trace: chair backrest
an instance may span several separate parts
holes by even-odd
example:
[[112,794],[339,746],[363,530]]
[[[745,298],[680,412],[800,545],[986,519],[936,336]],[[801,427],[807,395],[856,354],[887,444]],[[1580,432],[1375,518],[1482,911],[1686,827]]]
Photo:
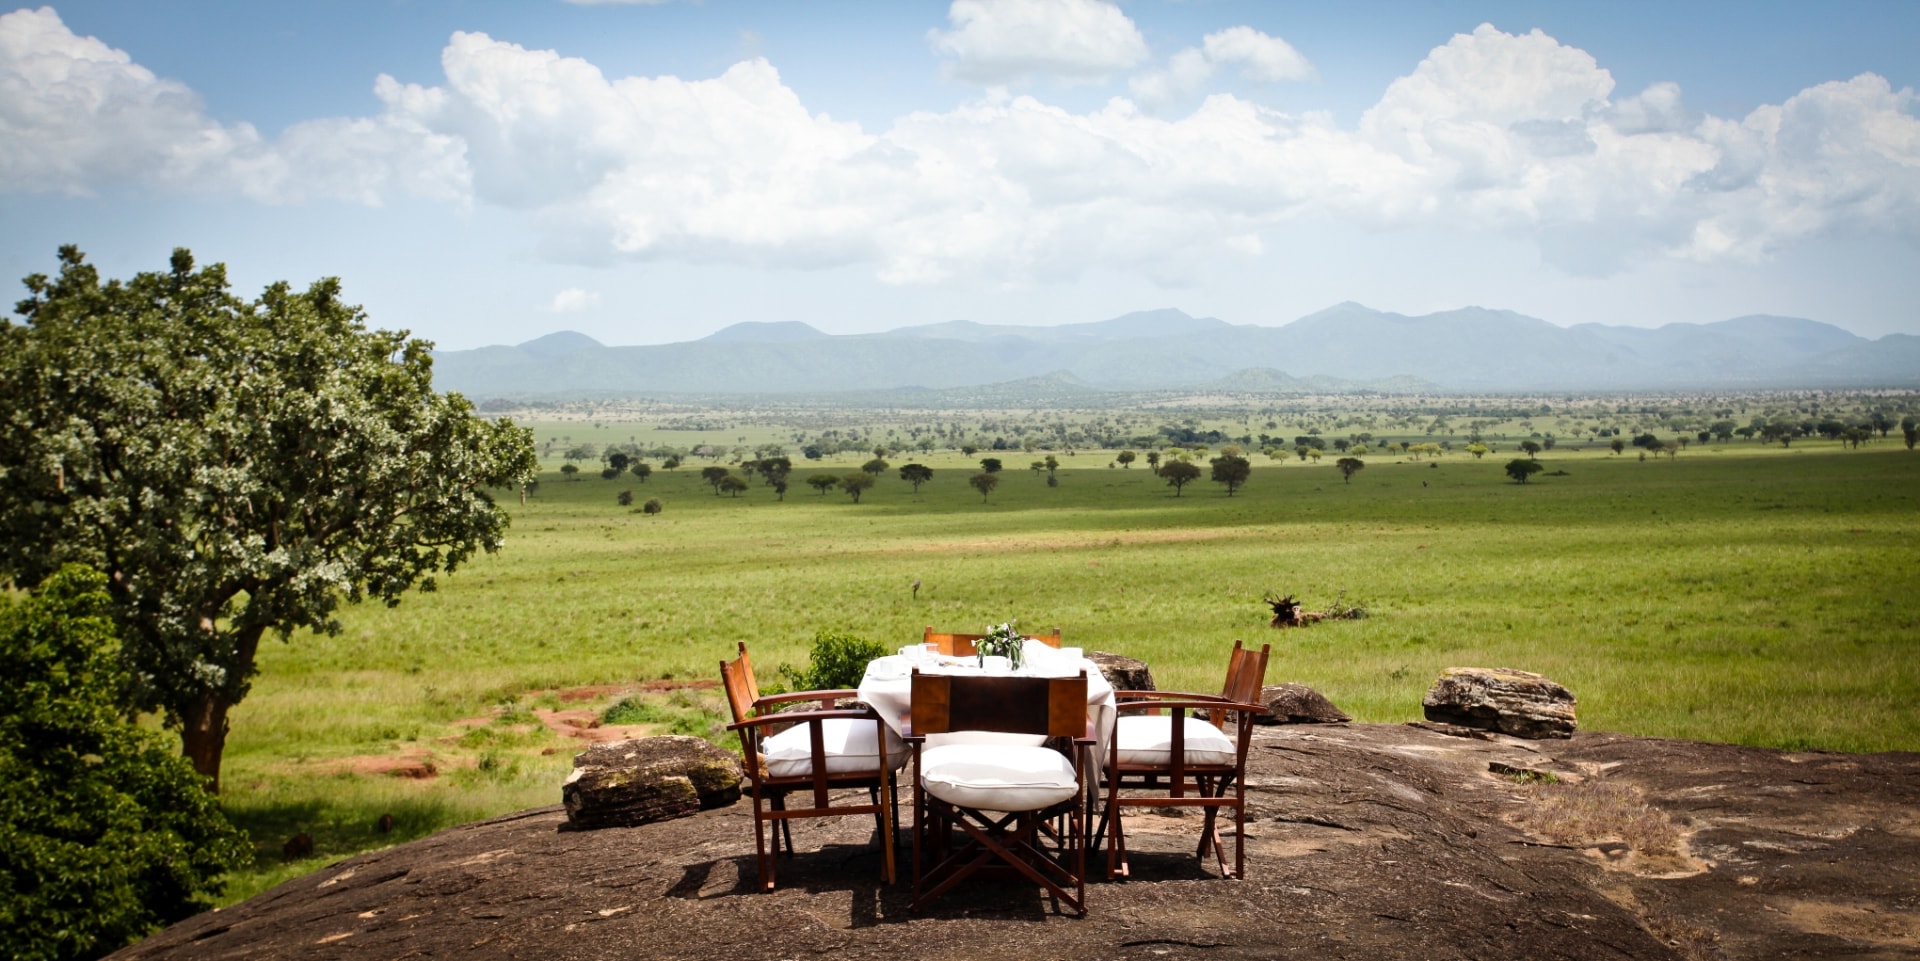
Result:
[[914,735],[941,734],[959,731],[977,731],[1079,738],[1087,733],[1087,674],[1063,678],[925,674],[916,670],[911,679],[912,729]]
[[[1259,703],[1271,645],[1264,645],[1256,652],[1244,647],[1241,641],[1236,639],[1230,658],[1223,693],[1226,700],[1242,703]],[[1210,721],[1217,727],[1222,726],[1227,712],[1211,712]]]
[[[946,656],[959,657],[973,656],[977,653],[976,642],[988,635],[981,633],[959,633],[937,632],[929,625],[923,633],[923,643],[934,644],[937,652]],[[1062,643],[1060,630],[1056,628],[1049,634],[1025,634],[1026,638],[1036,640],[1058,649]]]
[[724,660],[720,662],[723,683],[735,723],[746,720],[753,716],[753,706],[759,698],[759,692],[745,643],[739,642],[739,656],[731,661]]

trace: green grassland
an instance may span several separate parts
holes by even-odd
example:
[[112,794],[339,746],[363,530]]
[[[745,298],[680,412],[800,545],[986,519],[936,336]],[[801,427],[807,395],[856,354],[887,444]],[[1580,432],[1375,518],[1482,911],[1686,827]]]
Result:
[[[716,496],[697,474],[707,460],[637,478],[563,480],[551,468],[530,501],[505,498],[514,516],[509,545],[393,608],[351,608],[338,635],[270,644],[252,693],[235,711],[225,770],[226,807],[261,844],[261,869],[236,880],[235,899],[315,866],[311,860],[280,867],[280,841],[305,829],[325,859],[491,814],[555,802],[577,743],[546,732],[533,710],[609,706],[646,680],[711,680],[738,640],[750,644],[764,684],[779,663],[802,663],[816,630],[843,630],[894,645],[913,642],[925,626],[973,631],[1006,619],[1063,630],[1068,644],[1145,659],[1162,689],[1214,689],[1233,639],[1274,645],[1268,680],[1305,682],[1361,721],[1412,721],[1435,674],[1450,666],[1506,666],[1545,673],[1577,694],[1582,728],[1791,748],[1866,751],[1920,749],[1920,456],[1891,441],[1855,448],[1804,439],[1789,449],[1750,442],[1694,446],[1674,457],[1615,455],[1598,445],[1540,454],[1547,472],[1520,486],[1501,472],[1511,453],[1419,459],[1374,454],[1348,484],[1331,464],[1259,456],[1250,482],[1234,497],[1202,478],[1178,496],[1144,465],[1110,467],[1113,451],[1059,452],[1058,487],[1026,466],[1046,453],[994,452],[1008,467],[987,499],[966,484],[977,461],[954,452],[887,457],[894,465],[857,504],[838,490],[819,496],[803,483],[814,470],[853,471],[865,457],[797,463],[784,503],[758,481],[740,497]],[[1312,609],[1344,599],[1372,616],[1283,632],[1267,627],[1266,592],[1295,593]],[[710,730],[720,706],[711,690],[678,690],[642,716],[676,719],[680,730]],[[353,757],[425,757],[438,775],[424,780],[355,771]],[[894,471],[911,459],[935,470],[917,497]],[[564,705],[561,693],[590,686],[611,689]],[[381,812],[395,815],[395,835],[373,833]],[[655,517],[635,510],[648,497],[665,504]],[[620,490],[634,491],[634,509],[615,504]]]

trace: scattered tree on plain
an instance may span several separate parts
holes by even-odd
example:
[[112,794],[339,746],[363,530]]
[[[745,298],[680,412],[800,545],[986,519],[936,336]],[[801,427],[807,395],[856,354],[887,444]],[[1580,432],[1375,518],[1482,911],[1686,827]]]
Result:
[[630,472],[643,484],[645,483],[652,472],[653,468],[648,464],[644,462],[636,462],[630,466]]
[[1186,460],[1174,459],[1161,465],[1159,475],[1167,480],[1169,486],[1174,486],[1177,498],[1186,484],[1198,478],[1202,472],[1198,466]]
[[701,469],[700,477],[712,487],[716,496],[720,494],[720,486],[723,480],[732,475],[729,468],[719,465],[711,465]]
[[631,506],[634,496],[631,489],[621,491],[618,495],[616,499],[619,506],[626,507]]
[[1159,467],[1161,456],[1159,452],[1155,451],[1149,451],[1145,456],[1150,470],[1157,476],[1159,473]]
[[1626,444],[1624,439],[1616,436],[1612,438],[1609,443],[1609,447],[1612,452],[1617,455],[1624,451]]
[[878,457],[876,457],[862,464],[861,471],[869,475],[876,477],[880,474],[885,472],[890,466],[886,461]]
[[577,480],[577,475],[581,469],[577,465],[570,463],[561,465],[560,470],[565,480],[572,481]]
[[1136,451],[1128,450],[1122,450],[1116,455],[1115,460],[1125,469],[1130,469],[1130,465],[1137,457]]
[[1342,457],[1336,461],[1336,467],[1342,474],[1344,483],[1350,483],[1352,476],[1366,466],[1363,460],[1357,457]]
[[1251,477],[1251,463],[1240,455],[1224,454],[1209,461],[1212,467],[1211,478],[1213,482],[1224,484],[1230,497]]
[[1542,451],[1543,447],[1540,443],[1532,440],[1523,440],[1519,446],[1522,452],[1527,454],[1529,459],[1537,459],[1537,454]]
[[840,477],[833,473],[819,472],[810,476],[807,481],[808,485],[814,488],[823,497],[827,491],[839,485]]
[[930,467],[916,463],[910,463],[900,468],[899,475],[900,479],[912,485],[913,492],[917,494],[921,485],[931,480],[933,473]]
[[985,458],[980,461],[984,473],[991,474],[995,474],[1002,470],[1002,461],[998,458]]
[[222,265],[196,270],[187,250],[175,250],[170,270],[104,284],[75,247],[64,247],[60,276],[26,278],[31,297],[15,307],[24,323],[0,325],[0,525],[0,575],[35,584],[68,562],[86,563],[104,572],[130,677],[128,710],[161,711],[197,770],[217,787],[231,710],[249,691],[260,641],[268,633],[337,632],[340,600],[378,599],[393,606],[415,585],[426,589],[478,552],[499,549],[509,519],[489,492],[531,480],[538,466],[530,434],[508,421],[485,421],[459,394],[438,394],[431,385],[431,345],[395,332],[369,330],[359,309],[340,302],[338,280],[320,280],[301,293],[277,282],[251,303],[230,294]]
[[840,478],[840,485],[843,490],[850,495],[854,503],[859,503],[863,492],[874,485],[875,480],[873,475],[862,471],[847,474]]
[[968,483],[983,495],[983,504],[1000,481],[997,475],[993,473],[983,471],[970,477]]
[[657,498],[649,498],[642,507],[642,512],[647,515],[656,515],[662,512],[663,508],[662,502]]
[[1518,483],[1525,484],[1531,475],[1544,469],[1544,467],[1536,461],[1529,459],[1520,459],[1516,458],[1508,462],[1504,469],[1507,476],[1511,477]]

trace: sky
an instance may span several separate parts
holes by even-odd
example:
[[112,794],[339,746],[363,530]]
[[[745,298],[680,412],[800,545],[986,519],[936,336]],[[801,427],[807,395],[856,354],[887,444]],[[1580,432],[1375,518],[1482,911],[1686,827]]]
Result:
[[983,0],[862,2],[539,0],[74,0],[0,10],[0,277],[56,271],[59,245],[76,244],[110,277],[164,269],[175,246],[226,265],[237,292],[336,276],[375,327],[409,330],[447,350],[521,342],[566,329],[618,346],[694,340],[741,321],[798,321],[841,335],[946,321],[1054,325],[1169,307],[1238,324],[1277,326],[1347,300],[1410,315],[1473,306],[1514,310],[1561,325],[1703,323],[1760,313],[1819,319],[1870,338],[1920,330],[1920,2],[1828,2],[1235,2],[1231,0]]

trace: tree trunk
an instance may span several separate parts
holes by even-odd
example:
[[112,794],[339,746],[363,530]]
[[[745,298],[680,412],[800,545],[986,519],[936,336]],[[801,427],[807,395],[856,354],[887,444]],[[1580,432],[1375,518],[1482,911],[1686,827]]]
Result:
[[182,718],[181,735],[183,753],[203,777],[207,778],[208,788],[211,793],[218,794],[220,771],[228,728],[228,714],[231,704],[224,696],[212,692],[195,697]]

